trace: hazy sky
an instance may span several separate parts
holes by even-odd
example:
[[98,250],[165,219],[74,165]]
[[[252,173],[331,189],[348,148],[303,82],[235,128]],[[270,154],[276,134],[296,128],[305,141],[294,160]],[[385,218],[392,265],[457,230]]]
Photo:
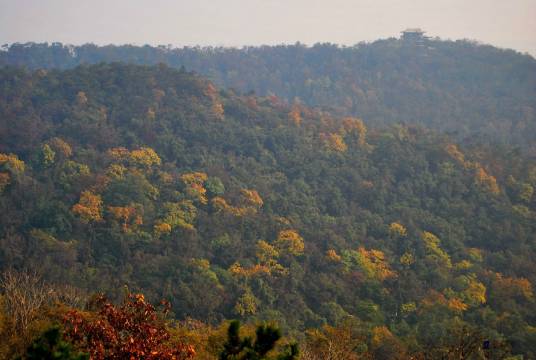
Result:
[[90,42],[98,44],[171,44],[175,46],[192,45],[223,45],[232,46],[302,42],[308,44],[319,42],[330,42],[350,45],[358,42],[397,36],[401,30],[407,27],[422,27],[429,35],[449,39],[467,38],[536,55],[536,0],[174,0],[0,0],[0,43],[25,42],[59,42],[75,44]]

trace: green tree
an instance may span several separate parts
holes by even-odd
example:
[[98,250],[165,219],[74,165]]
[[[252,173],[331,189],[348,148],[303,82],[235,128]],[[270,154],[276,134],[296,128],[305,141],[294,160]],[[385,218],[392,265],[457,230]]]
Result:
[[74,350],[71,344],[63,340],[62,339],[60,328],[58,326],[54,326],[47,330],[30,345],[23,359],[32,360],[89,360],[89,354],[78,352]]
[[209,177],[205,182],[205,187],[207,191],[210,196],[220,196],[224,194],[225,192],[225,187],[221,180],[217,177]]
[[220,360],[265,360],[269,359],[286,360],[293,360],[298,358],[299,351],[296,343],[289,344],[283,351],[276,355],[268,357],[268,353],[273,350],[276,346],[277,341],[281,338],[281,333],[279,329],[273,326],[267,325],[259,325],[256,330],[256,337],[254,341],[251,337],[240,338],[240,323],[237,319],[230,323],[228,330],[227,339],[224,345],[224,349],[220,354]]

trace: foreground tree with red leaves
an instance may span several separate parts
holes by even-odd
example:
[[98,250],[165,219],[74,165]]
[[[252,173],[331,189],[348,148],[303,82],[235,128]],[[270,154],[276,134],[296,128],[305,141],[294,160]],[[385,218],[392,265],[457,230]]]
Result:
[[[92,360],[112,359],[183,360],[194,358],[195,352],[193,346],[179,343],[171,344],[170,335],[160,314],[153,305],[147,302],[142,294],[130,294],[119,308],[107,300],[105,296],[99,295],[94,301],[92,306],[95,311],[85,312],[77,310],[68,311],[64,319],[65,337],[79,349],[89,353]],[[163,302],[164,307],[163,314],[169,312],[169,303]]]

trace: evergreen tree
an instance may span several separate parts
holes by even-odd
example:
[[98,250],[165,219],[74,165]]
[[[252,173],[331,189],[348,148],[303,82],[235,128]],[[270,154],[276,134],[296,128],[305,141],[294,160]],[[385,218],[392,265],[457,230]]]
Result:
[[24,359],[31,360],[85,360],[89,359],[89,355],[84,353],[78,353],[74,351],[71,344],[62,340],[59,326],[54,326],[43,333],[40,337],[36,339],[28,349]]

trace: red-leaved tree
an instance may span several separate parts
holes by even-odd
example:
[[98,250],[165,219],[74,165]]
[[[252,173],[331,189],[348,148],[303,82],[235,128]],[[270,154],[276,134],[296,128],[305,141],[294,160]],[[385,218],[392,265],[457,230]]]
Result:
[[[65,332],[66,339],[74,344],[77,348],[90,354],[91,359],[95,360],[108,359],[113,360],[117,359],[178,360],[184,360],[193,358],[195,354],[193,346],[180,343],[171,343],[170,335],[154,306],[147,302],[142,294],[130,294],[120,307],[116,306],[107,300],[105,296],[99,295],[94,302],[95,312],[84,312],[76,310],[69,311],[64,318]],[[165,314],[169,309],[169,303],[163,302]]]

